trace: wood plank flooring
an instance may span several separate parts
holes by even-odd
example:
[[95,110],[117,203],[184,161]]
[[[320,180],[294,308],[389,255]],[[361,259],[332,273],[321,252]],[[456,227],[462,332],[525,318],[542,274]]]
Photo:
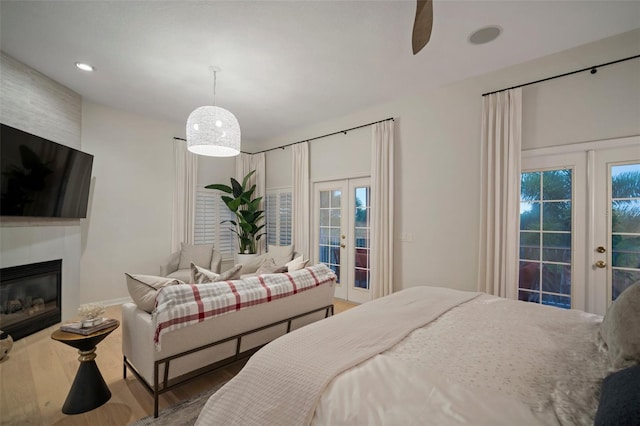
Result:
[[[64,415],[61,410],[76,373],[79,364],[77,350],[50,338],[51,333],[58,328],[58,324],[15,342],[12,350],[4,361],[0,362],[0,425],[125,425],[153,413],[153,398],[129,371],[126,380],[122,378],[123,370],[121,344],[121,326],[98,345],[96,362],[112,393],[111,399],[101,407],[85,413],[74,415]],[[221,382],[228,380],[238,373],[244,364],[242,361],[193,381],[160,396],[160,410],[196,395]],[[107,307],[105,317],[121,319],[121,305]],[[335,298],[335,314],[342,312],[356,305]]]

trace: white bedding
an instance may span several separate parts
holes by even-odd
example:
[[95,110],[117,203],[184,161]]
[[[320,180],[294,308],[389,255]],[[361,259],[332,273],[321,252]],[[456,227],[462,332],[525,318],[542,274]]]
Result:
[[[450,310],[432,323],[416,330],[391,349],[336,377],[323,393],[313,420],[314,425],[354,424],[548,424],[593,424],[600,381],[606,374],[609,365],[605,354],[598,348],[597,331],[602,317],[575,310],[566,310],[483,295]],[[427,417],[421,417],[421,413],[428,413]]]
[[[605,354],[599,350],[596,337],[601,317],[578,311],[570,311],[483,295],[450,309],[434,321],[416,329],[396,345],[336,376],[321,392],[312,421],[314,425],[434,424],[592,424],[596,407],[600,380],[606,375],[608,363]],[[239,403],[237,411],[226,405],[223,412],[212,396],[199,417],[200,424],[236,423],[241,424],[281,424],[276,409],[264,411],[259,421],[252,422],[248,408]],[[275,384],[270,393],[279,393],[282,387],[295,388],[297,380],[307,380],[300,372],[288,375],[292,385]],[[348,333],[347,328],[326,330],[332,322],[324,321],[315,325],[317,333]],[[366,311],[368,315],[378,316],[369,306],[378,306],[375,301],[336,316],[334,321],[352,311]],[[270,404],[269,394],[264,399],[247,388],[253,405]],[[430,298],[429,291],[441,293],[443,289],[425,288],[411,295]],[[286,362],[279,367],[269,364],[270,369],[278,368],[287,373],[290,369]],[[227,395],[242,395],[242,387]],[[217,422],[211,423],[215,416],[210,416],[217,411]],[[353,336],[359,343],[365,337]],[[233,388],[233,381],[222,389]],[[287,350],[292,351],[296,347],[289,344]],[[261,366],[254,363],[253,368],[259,370]],[[304,420],[290,424],[305,424]]]
[[498,394],[486,394],[479,398],[479,394],[462,385],[450,381],[427,366],[396,359],[386,354],[381,354],[355,367],[332,382],[325,391],[312,421],[312,425],[421,425],[425,426],[460,425],[478,424],[477,419],[483,419],[481,424],[494,425],[543,425],[548,424],[535,416],[527,405],[517,400]]

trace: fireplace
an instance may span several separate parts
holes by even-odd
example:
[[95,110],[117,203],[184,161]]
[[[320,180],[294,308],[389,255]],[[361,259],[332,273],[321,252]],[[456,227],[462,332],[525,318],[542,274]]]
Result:
[[5,268],[0,269],[0,329],[10,335],[16,340],[46,328],[61,321],[61,273],[62,259]]

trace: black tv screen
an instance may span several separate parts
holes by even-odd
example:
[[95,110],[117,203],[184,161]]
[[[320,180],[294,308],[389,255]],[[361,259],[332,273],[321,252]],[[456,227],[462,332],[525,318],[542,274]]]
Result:
[[1,123],[0,151],[1,175],[0,179],[1,187],[0,215],[9,216],[76,218],[85,218],[87,213],[93,156],[75,149],[45,139],[6,125]]

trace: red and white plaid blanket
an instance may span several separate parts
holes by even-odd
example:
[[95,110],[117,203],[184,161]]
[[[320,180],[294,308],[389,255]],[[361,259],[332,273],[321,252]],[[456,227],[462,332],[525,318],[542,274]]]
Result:
[[154,341],[157,350],[160,350],[160,337],[165,333],[227,313],[237,311],[255,305],[286,297],[318,286],[333,281],[336,277],[332,270],[323,264],[319,264],[289,273],[267,274],[240,280],[200,284],[173,285],[162,288],[156,296],[156,306],[153,312],[153,322],[155,326]]

